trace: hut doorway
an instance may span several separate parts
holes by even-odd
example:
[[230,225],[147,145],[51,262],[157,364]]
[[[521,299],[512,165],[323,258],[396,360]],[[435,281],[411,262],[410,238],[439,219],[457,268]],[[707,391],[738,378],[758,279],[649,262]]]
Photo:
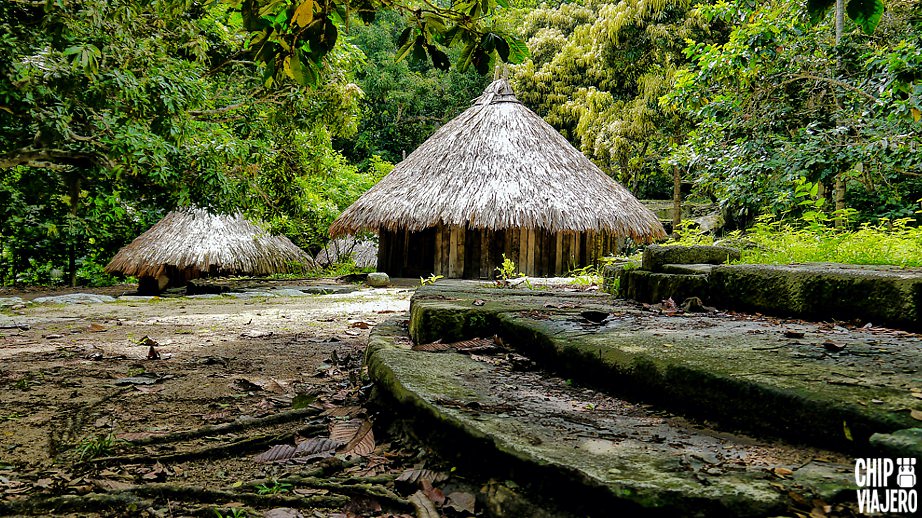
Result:
[[377,269],[393,277],[427,277],[435,272],[434,262],[435,254],[435,229],[431,228],[418,232],[410,232],[405,230],[391,231],[380,229],[379,236],[378,262]]

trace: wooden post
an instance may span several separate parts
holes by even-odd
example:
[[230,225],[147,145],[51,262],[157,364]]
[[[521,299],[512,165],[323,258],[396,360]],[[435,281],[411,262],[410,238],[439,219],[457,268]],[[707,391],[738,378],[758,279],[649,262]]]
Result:
[[517,252],[517,257],[513,259],[516,263],[517,271],[524,273],[525,269],[525,265],[527,262],[528,236],[527,229],[523,228],[515,229],[519,237],[519,244]]
[[449,241],[448,254],[448,273],[447,277],[452,278],[457,277],[457,264],[458,260],[456,250],[458,240],[457,235],[456,227],[452,226],[447,227]]
[[444,275],[442,268],[442,238],[441,225],[435,227],[434,261],[433,270],[434,275]]
[[479,274],[480,278],[491,278],[491,265],[490,254],[491,242],[494,237],[494,233],[492,230],[484,229],[480,234],[481,242],[480,273]]
[[529,276],[535,276],[536,274],[535,254],[537,245],[536,240],[536,233],[535,229],[527,229],[527,253],[526,266],[523,271]]
[[563,232],[559,232],[556,233],[554,241],[555,241],[554,247],[555,251],[554,269],[553,276],[558,276],[562,272],[563,266]]
[[379,232],[379,242],[377,258],[377,265],[376,267],[377,271],[386,272],[388,271],[388,248],[390,244],[389,233],[387,230],[381,229]]

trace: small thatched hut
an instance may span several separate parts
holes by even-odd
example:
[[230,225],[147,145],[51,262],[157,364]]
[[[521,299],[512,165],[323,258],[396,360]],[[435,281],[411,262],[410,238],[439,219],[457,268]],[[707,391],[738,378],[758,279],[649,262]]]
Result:
[[624,237],[646,242],[666,236],[662,226],[654,214],[571,145],[563,136],[517,100],[509,84],[501,79],[493,82],[468,110],[446,124],[345,211],[329,229],[332,236],[368,230],[379,232],[378,269],[394,276],[424,276],[431,273],[456,278],[489,278],[505,256],[516,262],[520,272],[536,276],[561,274],[590,263],[615,249]]
[[362,239],[352,236],[347,236],[331,240],[314,258],[315,263],[324,268],[351,259],[356,268],[375,268],[377,263],[377,256],[378,250],[376,241],[368,239]]
[[313,259],[284,236],[274,236],[248,221],[239,213],[232,215],[216,215],[199,208],[184,208],[173,211],[131,243],[120,250],[106,267],[107,272],[139,277],[139,292],[158,292],[169,286],[180,286],[193,279],[205,276],[242,274],[259,275],[290,272],[294,268],[313,267]]

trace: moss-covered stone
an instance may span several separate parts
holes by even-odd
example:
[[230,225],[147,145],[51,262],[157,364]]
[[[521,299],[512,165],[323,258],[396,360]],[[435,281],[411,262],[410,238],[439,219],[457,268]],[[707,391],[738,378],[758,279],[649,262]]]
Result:
[[699,274],[667,274],[635,269],[621,271],[618,296],[643,302],[654,303],[670,298],[679,303],[689,297],[697,297],[707,301],[709,297],[708,284],[708,276]]
[[741,255],[739,249],[721,246],[708,246],[698,245],[690,246],[674,245],[668,246],[650,245],[644,249],[641,269],[656,272],[662,271],[663,264],[721,264],[740,259]]
[[708,276],[713,303],[721,307],[780,315],[819,319],[853,320],[914,329],[922,329],[922,271],[876,266],[872,267],[832,264],[807,264],[803,265],[717,265]]
[[[394,404],[413,414],[415,424],[446,454],[460,462],[479,467],[494,476],[512,478],[552,500],[557,499],[576,515],[608,516],[615,509],[628,515],[697,516],[766,516],[782,512],[788,507],[788,491],[819,496],[813,486],[822,485],[823,496],[834,497],[852,486],[847,458],[828,452],[815,452],[831,462],[804,464],[802,448],[758,441],[687,424],[668,415],[617,399],[588,395],[589,390],[567,386],[562,380],[541,381],[535,373],[517,373],[461,354],[414,352],[394,339],[405,332],[392,322],[376,327],[371,335],[367,362],[370,376]],[[771,478],[767,470],[777,467],[793,470],[796,480]],[[497,321],[501,329],[509,323],[505,315]],[[591,409],[584,397],[600,407]],[[511,301],[521,305],[523,297]]]
[[[560,296],[545,292],[540,296],[507,291],[498,299],[496,291],[470,292],[441,291],[439,300],[417,295],[413,302],[412,319],[425,319],[430,310],[440,318],[420,321],[436,327],[439,321],[450,322],[448,330],[467,329],[464,317],[447,318],[453,312],[479,314],[489,327],[477,327],[480,337],[496,332],[522,352],[569,376],[593,382],[610,390],[647,399],[693,415],[703,416],[758,432],[855,450],[866,449],[870,435],[911,427],[914,423],[907,409],[922,408],[922,402],[912,397],[907,387],[916,386],[922,359],[922,341],[912,336],[899,339],[864,330],[830,336],[828,328],[806,324],[797,326],[806,337],[796,340],[785,337],[786,328],[775,321],[719,315],[662,315],[638,310],[636,306],[597,296]],[[613,314],[603,325],[594,325],[579,316],[587,307]],[[830,352],[822,344],[832,339],[844,349],[838,353]],[[439,336],[439,329],[426,329],[427,339]],[[484,306],[473,306],[472,300],[487,300]]]
[[662,272],[669,274],[696,275],[707,275],[711,272],[715,265],[709,264],[666,264],[662,266]]
[[871,444],[887,455],[894,456],[908,456],[922,459],[922,428],[910,428],[896,431],[891,434],[874,434],[870,439]]

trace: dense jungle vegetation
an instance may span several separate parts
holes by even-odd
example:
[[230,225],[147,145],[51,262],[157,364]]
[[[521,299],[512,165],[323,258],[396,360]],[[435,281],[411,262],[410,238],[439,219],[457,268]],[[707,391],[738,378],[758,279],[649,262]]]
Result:
[[642,198],[670,198],[677,178],[690,198],[719,203],[730,229],[785,233],[807,232],[826,246],[852,229],[894,236],[912,258],[884,258],[883,262],[917,264],[922,237],[915,219],[922,200],[922,4],[914,0],[847,0],[838,11],[834,0],[607,0],[537,3],[533,0],[359,0],[154,0],[2,0],[0,8],[0,283],[110,283],[102,268],[115,252],[175,207],[192,203],[220,211],[241,210],[313,253],[325,244],[327,227],[339,213],[441,125],[470,105],[502,61],[519,97],[606,171]]

